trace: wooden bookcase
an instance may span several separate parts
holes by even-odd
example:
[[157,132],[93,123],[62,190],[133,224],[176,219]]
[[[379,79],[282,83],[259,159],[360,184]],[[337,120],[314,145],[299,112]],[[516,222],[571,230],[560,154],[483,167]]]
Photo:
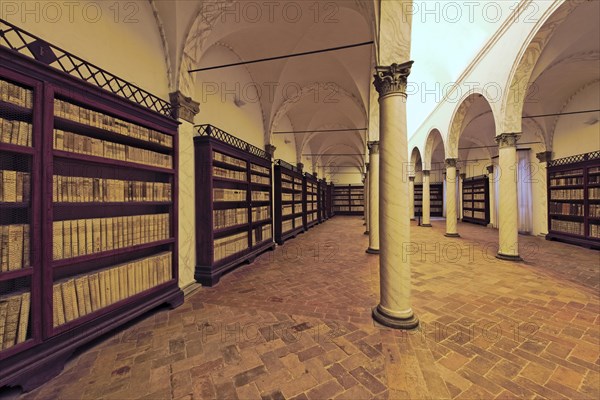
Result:
[[547,175],[548,199],[548,233],[545,237],[550,240],[559,240],[587,247],[600,248],[600,152],[593,152],[550,161],[548,165]]
[[275,240],[277,244],[281,245],[287,240],[296,236],[300,233],[304,232],[303,210],[304,186],[303,182],[304,178],[301,169],[298,168],[282,160],[276,160],[274,169],[275,179],[274,181],[275,185]]
[[199,125],[194,139],[196,182],[196,248],[197,260],[195,279],[203,285],[212,286],[218,283],[222,275],[244,262],[252,263],[258,254],[275,247],[273,240],[273,229],[271,188],[272,177],[270,156],[264,151],[241,140],[211,125]]
[[319,222],[323,222],[329,218],[327,210],[327,205],[328,201],[327,196],[327,182],[322,178],[319,182],[319,194],[318,198],[319,210]]
[[[27,392],[59,373],[72,353],[80,346],[166,302],[174,308],[183,302],[183,292],[178,288],[177,187],[177,121],[170,115],[146,107],[145,101],[127,99],[59,70],[0,45],[0,116],[2,120],[0,138],[0,261],[0,386],[20,386]],[[169,104],[120,79],[121,88],[142,91],[146,99],[170,109]],[[119,79],[104,70],[104,79]],[[83,68],[97,68],[79,59]],[[21,30],[21,38],[34,37]],[[44,42],[44,50],[51,50],[51,45]]]
[[[430,183],[430,217],[443,217],[443,183]],[[415,217],[422,216],[423,187],[422,183],[414,183],[414,207]]]
[[333,217],[335,214],[333,206],[334,200],[333,201],[334,191],[334,184],[332,183],[328,183],[326,191],[327,191],[326,208],[327,213],[328,217],[329,218]]
[[303,219],[305,230],[307,230],[319,223],[319,204],[318,200],[319,188],[319,183],[317,178],[311,174],[305,172],[303,180]]
[[364,185],[350,185],[334,185],[333,192],[333,210],[336,215],[364,215]]
[[485,175],[480,176],[463,179],[462,196],[463,206],[463,216],[462,221],[487,226],[490,221],[489,196],[489,178]]

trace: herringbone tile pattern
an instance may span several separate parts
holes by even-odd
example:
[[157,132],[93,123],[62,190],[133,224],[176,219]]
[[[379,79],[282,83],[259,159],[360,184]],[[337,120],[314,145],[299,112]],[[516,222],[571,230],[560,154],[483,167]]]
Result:
[[522,237],[523,264],[494,259],[497,231],[460,223],[461,240],[443,237],[443,221],[433,221],[434,228],[412,227],[412,243],[405,248],[412,258],[414,308],[422,322],[419,330],[408,333],[377,327],[371,320],[370,309],[378,303],[378,257],[364,254],[368,242],[360,218],[336,217],[223,278],[216,288],[203,288],[188,298],[180,309],[156,311],[76,356],[59,376],[37,390],[21,397],[25,399],[237,399],[490,399],[520,398],[595,399],[600,397],[600,327],[598,287],[600,253],[539,238]]

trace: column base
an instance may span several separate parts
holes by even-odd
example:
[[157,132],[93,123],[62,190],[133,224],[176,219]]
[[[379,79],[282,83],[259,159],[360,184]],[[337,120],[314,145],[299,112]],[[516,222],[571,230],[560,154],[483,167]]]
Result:
[[426,227],[432,227],[432,225],[430,224],[422,224],[419,226]]
[[369,231],[365,231],[364,234],[365,235],[369,235]]
[[510,261],[512,261],[519,262],[524,260],[518,255],[506,255],[498,252],[496,255],[496,258],[503,260]]
[[380,254],[380,250],[378,249],[373,249],[369,247],[366,251],[366,253],[371,254]]
[[457,233],[445,233],[444,236],[448,237],[452,237],[457,238],[461,236]]
[[416,221],[416,218],[412,217],[414,218],[410,218],[410,221]]
[[372,316],[374,320],[383,325],[394,329],[411,330],[416,328],[419,326],[419,322],[418,318],[414,315],[406,319],[402,319],[390,316],[382,312],[378,306],[373,308],[372,312]]

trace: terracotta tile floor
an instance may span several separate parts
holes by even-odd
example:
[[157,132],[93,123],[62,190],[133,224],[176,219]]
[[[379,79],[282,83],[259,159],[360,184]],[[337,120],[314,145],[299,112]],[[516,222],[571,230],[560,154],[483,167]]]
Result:
[[522,237],[524,264],[495,260],[496,230],[459,223],[460,239],[444,238],[443,221],[433,221],[434,228],[412,227],[413,305],[422,322],[419,330],[409,333],[374,327],[369,311],[378,301],[378,256],[364,254],[368,241],[360,217],[335,217],[222,279],[216,288],[201,288],[176,310],[159,309],[79,353],[56,379],[21,398],[30,399],[236,399],[374,399],[519,398],[596,399],[600,397],[600,325],[598,288],[600,252],[530,237]]

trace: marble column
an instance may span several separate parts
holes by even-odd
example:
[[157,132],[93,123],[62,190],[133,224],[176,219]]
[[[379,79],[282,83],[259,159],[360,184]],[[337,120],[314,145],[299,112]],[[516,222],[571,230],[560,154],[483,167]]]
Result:
[[499,148],[499,216],[498,227],[499,225],[499,249],[496,257],[503,260],[520,261],[518,246],[518,211],[517,188],[517,159],[516,144],[520,135],[515,133],[503,133],[496,137]]
[[179,150],[178,155],[179,172],[178,181],[178,207],[179,215],[177,228],[179,237],[178,246],[179,286],[187,293],[193,290],[196,285],[194,276],[196,264],[196,250],[195,245],[196,241],[195,208],[195,167],[193,138],[195,134],[194,123],[194,118],[199,112],[199,103],[177,91],[170,93],[169,97],[180,125],[178,131]]
[[369,199],[369,212],[368,216],[369,224],[369,246],[366,252],[370,254],[380,254],[379,233],[379,206],[378,202],[379,192],[379,170],[380,166],[379,161],[379,141],[369,142],[369,158],[370,162],[369,169],[369,191],[368,195]]
[[463,184],[465,177],[466,179],[466,174],[464,173],[460,173],[459,176],[459,201],[458,210],[460,220],[462,221],[463,215],[463,207],[464,203],[463,192]]
[[421,227],[431,227],[430,218],[430,170],[423,170],[422,173],[423,178],[422,187],[422,222]]
[[487,227],[493,227],[495,224],[495,211],[494,213],[495,208],[494,181],[494,169],[493,165],[487,166],[488,178],[488,183],[489,181],[488,187],[489,199],[490,221]]
[[415,177],[410,175],[409,180],[409,216],[411,221],[415,221],[415,211],[414,192],[414,183]]
[[408,212],[408,181],[404,171],[405,167],[408,163],[408,148],[406,106],[406,85],[413,61],[397,65],[377,66],[374,83],[379,95],[380,117],[380,133],[379,206],[380,218],[379,222],[380,250],[380,303],[373,310],[373,318],[383,325],[400,329],[414,329],[420,324],[411,307],[410,296],[411,287],[410,255],[407,251],[410,241],[410,222]]
[[542,187],[542,192],[544,195],[539,199],[535,199],[536,203],[535,207],[540,211],[537,215],[538,219],[541,219],[539,231],[540,231],[540,236],[545,236],[548,232],[548,218],[547,209],[548,205],[547,190],[547,163],[552,160],[552,152],[550,151],[542,152],[535,154],[539,162],[539,170],[537,176],[537,180]]
[[364,175],[363,181],[364,185],[363,193],[364,215],[363,217],[365,221],[364,225],[366,226],[365,235],[368,235],[370,231],[370,227],[369,210],[370,207],[369,196],[368,194],[371,186],[370,169],[369,163],[366,163],[366,171]]
[[456,198],[456,168],[457,158],[448,158],[446,161],[446,231],[445,236],[450,237],[457,237],[461,236],[457,232]]

